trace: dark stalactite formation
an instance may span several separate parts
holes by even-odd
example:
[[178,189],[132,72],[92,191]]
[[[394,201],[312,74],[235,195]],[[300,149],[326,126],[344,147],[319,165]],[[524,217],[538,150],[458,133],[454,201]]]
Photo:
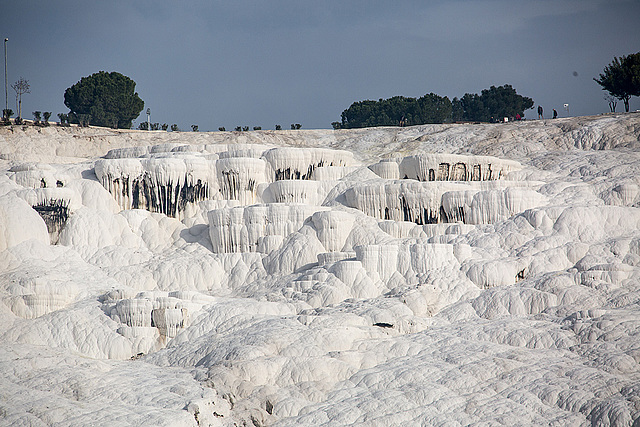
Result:
[[110,189],[112,193],[119,190],[123,198],[131,196],[131,209],[145,209],[151,212],[162,213],[171,217],[177,217],[179,213],[183,211],[188,203],[195,203],[209,198],[209,187],[207,183],[199,179],[195,182],[191,182],[186,178],[175,184],[171,181],[160,183],[153,179],[150,175],[146,173],[133,179],[126,177],[114,178],[110,184],[102,183],[106,188]]
[[68,219],[69,215],[68,201],[62,200],[51,199],[46,202],[40,203],[32,207],[43,219],[47,227],[51,240],[53,244],[57,243],[60,231],[62,230]]

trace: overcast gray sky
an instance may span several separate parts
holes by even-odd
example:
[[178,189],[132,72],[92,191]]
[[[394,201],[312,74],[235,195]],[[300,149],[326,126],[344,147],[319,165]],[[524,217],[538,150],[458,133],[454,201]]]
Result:
[[[614,57],[640,52],[640,0],[436,0],[432,1],[402,0],[313,0],[235,1],[120,0],[102,1],[88,0],[18,1],[0,0],[0,38],[8,37],[8,84],[22,76],[30,82],[31,93],[23,96],[23,117],[32,118],[31,111],[68,112],[63,102],[64,91],[83,77],[98,71],[118,71],[137,82],[136,90],[152,113],[152,122],[176,123],[182,130],[198,123],[200,130],[232,129],[236,126],[262,126],[263,130],[298,122],[305,128],[328,128],[352,102],[400,95],[418,97],[431,92],[450,98],[509,83],[522,95],[533,98],[549,115],[554,107],[564,117],[563,103],[570,103],[570,115],[600,114],[609,111],[602,90],[593,80]],[[9,86],[9,107],[16,110],[14,92]],[[640,100],[635,96],[631,102],[632,110],[640,109]],[[526,118],[536,118],[535,110],[527,110]],[[147,118],[141,114],[134,126]]]

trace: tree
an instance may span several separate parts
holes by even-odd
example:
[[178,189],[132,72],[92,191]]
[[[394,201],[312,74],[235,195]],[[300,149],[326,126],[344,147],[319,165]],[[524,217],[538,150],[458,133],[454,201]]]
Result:
[[137,118],[144,107],[144,103],[135,91],[135,82],[128,77],[116,72],[110,72],[101,71],[84,78],[66,90],[64,94],[64,103],[70,110],[72,116],[79,120],[80,115],[90,115],[92,124],[99,126],[129,129],[132,125],[132,121]]
[[425,95],[417,100],[419,111],[421,113],[419,117],[420,124],[431,123],[443,123],[451,117],[452,109],[452,105],[447,97],[441,97],[433,93]]
[[34,120],[34,125],[39,125],[42,116],[42,112],[40,111],[35,111],[31,114],[33,114]]
[[191,127],[193,132],[198,132],[198,125],[192,124]]
[[221,132],[222,132],[226,131],[225,127],[220,127],[217,129]]
[[378,101],[368,100],[353,103],[348,109],[342,112],[341,122],[332,122],[333,129],[342,129],[381,126],[403,126],[430,123],[442,123],[449,120],[451,116],[451,103],[447,97],[441,97],[433,93],[429,93],[417,99],[411,97],[397,96],[387,99],[379,99]]
[[617,98],[614,97],[609,94],[603,97],[608,103],[610,110],[610,112],[615,112],[617,104]]
[[92,115],[90,114],[77,114],[75,115],[77,123],[81,127],[88,127],[92,119]]
[[3,109],[3,122],[8,125],[10,122],[10,118],[14,113],[12,109]]
[[496,121],[505,117],[515,117],[518,113],[522,115],[525,110],[533,106],[533,100],[529,98],[518,95],[510,85],[506,85],[483,90],[481,94],[466,94],[460,99],[456,97],[451,102],[447,96],[442,97],[434,93],[429,93],[419,98],[395,96],[388,99],[370,100],[355,102],[346,110],[342,111],[341,122],[332,122],[333,129],[344,129],[377,126],[408,126],[424,124],[433,124],[466,120],[473,121]]
[[49,119],[51,116],[52,112],[44,112],[43,114],[44,120],[44,124],[45,126],[49,126]]
[[3,121],[7,121],[8,122],[11,115],[13,115],[13,110],[11,109],[3,109]]
[[625,112],[629,112],[629,101],[632,96],[640,96],[640,52],[626,56],[623,56],[619,58],[615,57],[611,63],[604,68],[604,72],[599,75],[599,78],[593,78],[597,83],[612,96],[623,101],[625,108]]
[[460,112],[459,109],[462,108],[462,119],[469,121],[494,122],[500,121],[504,117],[513,117],[518,114],[523,115],[524,111],[533,107],[534,101],[530,98],[518,95],[511,85],[506,84],[498,87],[492,86],[488,89],[483,89],[480,95],[467,93],[459,100],[459,104],[454,109],[457,116]]
[[275,130],[279,130],[283,129],[280,127],[282,126],[278,124],[276,125],[275,126]]
[[171,131],[179,131],[179,129],[177,125],[178,124],[172,124],[170,127]]
[[463,108],[461,100],[456,97],[454,97],[452,101],[452,106],[451,121],[454,122],[463,121],[464,119],[464,108]]
[[19,77],[21,78],[13,84],[11,86],[16,93],[16,102],[18,106],[18,115],[16,120],[21,123],[22,122],[21,109],[21,101],[22,95],[26,93],[30,93],[30,86],[27,79],[26,81],[23,77]]

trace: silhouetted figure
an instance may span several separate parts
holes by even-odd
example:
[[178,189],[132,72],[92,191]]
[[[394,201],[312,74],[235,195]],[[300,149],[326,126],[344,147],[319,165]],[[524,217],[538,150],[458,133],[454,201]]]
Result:
[[557,118],[557,114],[558,114],[556,110],[554,108],[553,111],[553,119]]
[[540,106],[538,106],[538,117],[539,119],[543,119],[543,108]]

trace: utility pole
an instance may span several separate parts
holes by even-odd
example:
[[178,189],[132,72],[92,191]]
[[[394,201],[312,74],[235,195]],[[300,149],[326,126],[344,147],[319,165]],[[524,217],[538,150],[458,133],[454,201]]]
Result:
[[[7,46],[8,38],[4,38],[4,59],[5,59],[4,63],[4,67],[5,87],[5,110],[9,109],[8,108],[8,101],[7,80]],[[4,118],[4,113],[3,116]]]

